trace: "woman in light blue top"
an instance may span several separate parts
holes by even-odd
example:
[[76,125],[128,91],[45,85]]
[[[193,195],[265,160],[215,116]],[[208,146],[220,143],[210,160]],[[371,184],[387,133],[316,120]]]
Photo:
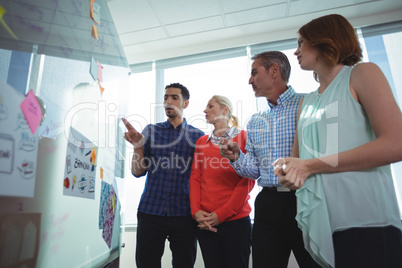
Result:
[[315,260],[323,267],[402,267],[402,224],[390,168],[390,164],[402,160],[402,115],[388,82],[379,67],[373,63],[357,63],[363,58],[358,39],[352,26],[343,16],[333,14],[321,17],[311,21],[299,29],[298,49],[294,52],[303,70],[312,70],[319,84],[318,90],[306,96],[299,107],[299,119],[292,157],[277,160],[275,171],[283,186],[297,190],[298,210],[296,218],[299,226],[302,230],[305,246]]

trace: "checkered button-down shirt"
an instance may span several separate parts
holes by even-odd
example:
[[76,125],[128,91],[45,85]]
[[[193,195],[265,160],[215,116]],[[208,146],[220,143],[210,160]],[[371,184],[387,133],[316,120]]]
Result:
[[299,94],[295,92],[293,88],[289,86],[288,90],[281,94],[275,106],[268,102],[269,107],[265,110],[254,114],[247,126],[247,135],[246,154],[241,152],[240,157],[237,161],[231,163],[234,168],[239,175],[254,180],[258,179],[258,185],[262,187],[275,187],[280,186],[278,179],[274,174],[272,164],[276,159],[290,156],[293,145],[296,126],[298,105],[305,94]]
[[144,153],[144,159],[147,165],[147,177],[144,190],[140,200],[138,210],[144,213],[161,216],[182,216],[191,215],[189,195],[189,180],[196,142],[200,137],[204,135],[204,132],[190,125],[185,120],[182,124],[175,128],[167,121],[153,125],[147,125],[142,132],[145,138]]

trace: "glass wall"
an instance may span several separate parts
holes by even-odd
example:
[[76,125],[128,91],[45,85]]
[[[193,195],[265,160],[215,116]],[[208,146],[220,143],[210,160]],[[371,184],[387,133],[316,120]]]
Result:
[[[108,262],[110,254],[121,250],[120,234],[121,230],[120,204],[115,198],[116,204],[111,222],[112,232],[109,246],[101,233],[107,230],[106,224],[101,228],[102,202],[100,196],[105,194],[105,184],[112,186],[116,194],[121,188],[118,184],[122,179],[116,178],[115,167],[117,120],[119,114],[123,114],[126,106],[129,72],[128,67],[102,64],[102,82],[97,81],[90,75],[90,62],[84,60],[75,60],[46,55],[0,49],[0,80],[2,84],[0,99],[0,134],[12,133],[10,141],[18,146],[12,147],[12,164],[22,159],[21,167],[28,166],[30,173],[35,172],[33,177],[23,178],[22,182],[34,181],[33,196],[13,196],[7,192],[0,197],[0,217],[7,219],[23,219],[27,223],[38,214],[39,221],[33,220],[35,229],[25,234],[23,243],[17,239],[22,233],[17,227],[9,229],[7,241],[16,241],[7,252],[12,253],[4,259],[4,263],[13,264],[18,261],[25,261],[33,258],[39,267],[55,267],[62,261],[65,267],[78,267],[89,263],[96,267]],[[19,105],[9,101],[13,94],[22,98],[30,89],[45,105],[45,119],[36,131],[17,131],[16,126],[4,120],[16,115]],[[87,162],[79,160],[67,149],[76,147],[66,141],[72,132],[70,126],[79,132],[82,144],[77,152],[82,154],[87,144],[91,144],[91,169]],[[4,184],[27,188],[21,184],[18,172],[7,177],[1,172],[0,176]],[[19,159],[18,155],[24,152],[36,150],[35,158]],[[12,220],[11,226],[20,226],[25,229],[25,224]],[[90,177],[82,170],[91,170],[97,177]],[[24,253],[19,255],[18,247],[22,247]],[[70,193],[78,193],[84,195],[74,196]],[[93,256],[89,258],[85,256],[85,252]],[[24,147],[24,141],[30,146]],[[18,94],[14,94],[12,86]]]

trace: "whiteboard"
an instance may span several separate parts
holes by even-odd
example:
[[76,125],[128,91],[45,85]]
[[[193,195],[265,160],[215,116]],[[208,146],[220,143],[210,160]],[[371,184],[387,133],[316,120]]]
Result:
[[[25,70],[13,73],[15,80],[30,78],[37,75],[38,93],[47,104],[47,121],[36,131],[35,150],[27,159],[36,159],[34,179],[23,181],[19,185],[8,184],[23,194],[18,195],[5,188],[0,194],[0,267],[39,267],[43,268],[100,267],[120,256],[123,230],[121,226],[122,216],[118,188],[116,184],[115,167],[121,167],[117,175],[122,175],[121,166],[116,161],[116,123],[109,120],[114,114],[109,109],[111,102],[119,109],[117,97],[119,92],[108,83],[116,77],[109,77],[111,66],[128,67],[127,62],[105,0],[97,0],[100,7],[100,23],[96,24],[89,16],[90,10],[90,1],[84,0],[65,1],[59,0],[0,0],[0,4],[6,11],[2,18],[19,39],[15,39],[0,25],[0,49],[13,52],[18,51],[26,52],[44,60],[44,73],[37,69],[38,65],[23,62],[21,67]],[[96,141],[97,151],[97,160],[91,198],[66,194],[65,179],[69,130],[71,126],[90,141]],[[4,89],[16,96],[21,102],[25,97],[6,84],[7,77],[10,78],[9,65],[16,63],[11,59],[2,57],[0,67],[0,89]],[[89,74],[89,64],[93,58],[104,66],[104,83],[101,85],[107,89],[101,96],[98,84]],[[84,97],[89,97],[91,102],[97,105],[95,110],[87,109],[74,115],[71,121],[64,125],[66,115],[73,106],[85,101]],[[114,218],[108,217],[106,222],[104,210],[108,195],[102,189],[106,185],[115,190],[117,200],[112,207]],[[19,144],[10,142],[15,139],[16,132],[9,123],[1,125],[1,131],[8,133],[3,136],[1,147]],[[91,120],[94,124],[88,124],[87,115],[94,119],[101,108],[106,109],[105,121]],[[0,173],[0,181],[5,178],[4,174],[11,174],[10,162],[5,162],[4,173]],[[91,35],[91,29],[94,24],[97,28],[99,39],[94,39]],[[19,111],[18,103],[8,110],[9,115]],[[60,59],[62,66],[50,65]],[[110,233],[105,233],[105,226],[110,228]],[[99,127],[101,122],[104,128],[102,133]],[[128,77],[128,68],[124,74]],[[23,72],[29,69],[29,73]]]
[[[63,194],[63,180],[66,163],[66,153],[68,145],[67,133],[63,133],[55,139],[43,138],[39,139],[38,146],[35,187],[33,197],[16,197],[0,196],[0,224],[2,232],[0,234],[0,267],[22,267],[20,266],[6,266],[18,263],[28,263],[34,261],[38,267],[98,267],[119,256],[122,242],[120,205],[117,201],[110,248],[103,237],[103,229],[99,228],[101,188],[103,182],[111,185],[118,191],[114,177],[114,156],[109,156],[115,152],[113,148],[100,148],[98,162],[96,168],[97,173],[93,199],[77,197]],[[99,178],[99,170],[102,165],[105,169],[104,180]],[[97,130],[80,129],[89,136]],[[6,87],[4,82],[0,81],[0,88]],[[10,229],[4,231],[5,226]],[[75,125],[79,129],[81,125]],[[21,94],[20,99],[24,99]]]

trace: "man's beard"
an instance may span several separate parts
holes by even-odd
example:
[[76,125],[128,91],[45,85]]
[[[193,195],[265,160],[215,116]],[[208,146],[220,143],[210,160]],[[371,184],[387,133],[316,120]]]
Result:
[[165,115],[169,118],[174,118],[178,116],[178,114],[176,113],[174,114],[167,114]]
[[181,113],[178,109],[175,109],[167,111],[165,109],[165,113],[168,118],[173,118],[178,117]]

